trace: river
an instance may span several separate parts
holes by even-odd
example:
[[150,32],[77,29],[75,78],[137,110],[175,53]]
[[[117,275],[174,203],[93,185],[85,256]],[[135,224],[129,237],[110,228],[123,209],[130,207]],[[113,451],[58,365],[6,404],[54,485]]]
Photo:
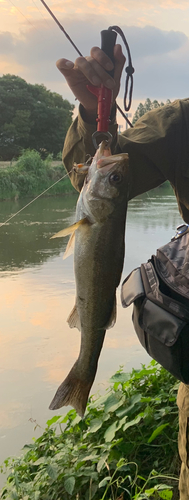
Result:
[[[75,329],[70,331],[66,319],[74,304],[75,286],[73,268],[73,255],[63,261],[62,258],[66,244],[66,239],[49,240],[51,235],[74,222],[75,207],[77,199],[76,195],[60,197],[40,198],[8,223],[0,228],[0,278],[1,282],[0,293],[0,394],[1,398],[0,415],[0,464],[6,457],[19,453],[23,445],[30,442],[33,436],[38,437],[47,420],[55,414],[65,414],[68,408],[53,412],[47,409],[58,386],[63,380],[77,357],[80,343],[80,333]],[[126,250],[123,274],[123,278],[134,268],[144,262],[162,245],[169,241],[177,225],[182,222],[171,187],[167,184],[159,188],[136,198],[129,203],[126,232]],[[118,302],[118,315],[116,325],[107,332],[99,363],[98,371],[91,393],[104,392],[111,375],[123,364],[125,371],[130,371],[132,367],[139,368],[142,363],[148,363],[150,358],[141,346],[134,331],[131,320],[132,308],[124,309],[120,306],[120,287],[117,294]],[[12,214],[16,212],[30,200],[25,200],[0,202],[0,222],[4,222]],[[0,488],[3,484],[4,476],[0,477]]]

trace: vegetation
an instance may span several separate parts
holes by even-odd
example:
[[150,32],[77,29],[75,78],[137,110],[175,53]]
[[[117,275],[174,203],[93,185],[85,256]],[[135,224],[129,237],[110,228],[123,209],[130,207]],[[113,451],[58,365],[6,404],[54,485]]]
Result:
[[21,150],[31,148],[39,152],[45,156],[50,152],[55,156],[62,149],[66,133],[72,121],[72,114],[74,106],[57,93],[51,92],[43,85],[35,85],[29,84],[24,80],[18,76],[7,74],[0,78],[0,160],[9,160],[19,156]]
[[66,172],[61,162],[58,162],[58,165],[53,166],[52,161],[52,155],[48,155],[47,159],[43,161],[38,151],[26,150],[22,154],[16,163],[12,166],[0,169],[0,200],[15,198],[17,199],[21,197],[30,196],[36,196],[60,179],[65,175],[65,179],[57,183],[47,194],[58,194],[64,192],[70,192],[74,190],[67,175],[66,177]]
[[91,397],[83,420],[72,410],[64,417],[55,416],[47,422],[47,426],[41,437],[34,439],[32,444],[26,445],[23,450],[24,454],[19,458],[10,458],[5,461],[2,470],[9,470],[9,475],[1,494],[1,499],[28,500],[123,500],[162,499],[167,500],[178,499],[178,477],[179,461],[177,451],[178,418],[176,403],[176,392],[178,385],[173,377],[153,360],[147,368],[143,365],[141,370],[133,370],[131,374],[125,373],[120,369],[110,380],[111,385],[103,396]]
[[[138,106],[133,118],[132,122],[133,126],[139,118],[143,116],[146,112],[150,111],[153,109],[161,107],[165,105],[165,103],[161,102],[159,103],[157,100],[151,101],[148,97],[143,105],[141,102]],[[166,104],[168,104],[172,102],[168,99],[166,102]]]

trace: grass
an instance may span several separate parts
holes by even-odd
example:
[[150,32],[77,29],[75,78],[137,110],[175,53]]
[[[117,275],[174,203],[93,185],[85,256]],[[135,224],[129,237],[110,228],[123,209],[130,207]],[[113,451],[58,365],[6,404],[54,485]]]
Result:
[[153,360],[148,367],[142,366],[140,370],[134,370],[129,374],[120,369],[110,380],[110,385],[105,394],[91,397],[89,401],[84,419],[80,418],[74,410],[70,410],[65,417],[55,416],[48,422],[42,435],[31,443],[24,446],[22,456],[17,458],[8,458],[2,467],[2,472],[9,470],[9,475],[1,494],[1,499],[28,500],[125,500],[162,499],[167,500],[178,499],[178,477],[180,464],[177,449],[178,417],[176,398],[178,383],[174,378]]

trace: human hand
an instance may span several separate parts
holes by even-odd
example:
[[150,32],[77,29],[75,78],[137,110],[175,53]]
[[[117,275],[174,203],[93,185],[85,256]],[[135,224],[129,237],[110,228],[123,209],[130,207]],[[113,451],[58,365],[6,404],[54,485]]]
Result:
[[[125,56],[123,55],[121,45],[117,44],[114,48],[114,65],[106,54],[98,47],[93,47],[91,50],[91,55],[88,57],[78,57],[74,63],[66,59],[61,59],[57,61],[57,67],[64,76],[70,88],[75,96],[83,106],[85,110],[85,118],[89,120],[95,119],[97,110],[97,98],[88,90],[86,86],[91,84],[98,87],[102,84],[107,87],[113,90],[113,104],[119,92],[121,75],[125,61]],[[114,79],[107,72],[112,70],[114,67]]]

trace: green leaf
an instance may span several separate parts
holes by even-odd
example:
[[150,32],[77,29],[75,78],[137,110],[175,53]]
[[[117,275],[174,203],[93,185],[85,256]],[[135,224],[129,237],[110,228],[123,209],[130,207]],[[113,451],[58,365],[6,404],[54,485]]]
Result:
[[92,420],[91,419],[90,425],[89,432],[93,433],[97,431],[99,429],[100,429],[103,423],[103,420],[99,418],[97,418]]
[[90,454],[92,455],[87,455],[86,457],[82,458],[83,463],[84,461],[88,461],[91,460],[89,461],[96,460],[97,459],[97,455],[93,454],[94,455]]
[[71,476],[66,479],[65,478],[64,485],[65,489],[68,494],[72,495],[75,485],[75,478],[72,476]]
[[11,497],[9,497],[13,500],[19,500],[17,493],[15,489],[13,489],[11,493]]
[[127,465],[128,461],[126,459],[122,458],[119,458],[121,459],[117,462],[116,467],[119,468],[124,467],[122,466]]
[[90,403],[90,408],[93,408],[91,409],[95,408],[95,409],[104,404],[109,397],[109,394],[105,394],[105,395],[99,397],[92,403]]
[[107,442],[111,442],[114,438],[117,428],[117,422],[115,422],[109,426],[105,432],[104,437],[105,441]]
[[151,495],[155,492],[155,488],[153,487],[149,489],[146,489],[145,491],[145,495],[148,495],[146,496],[151,497]]
[[129,422],[126,423],[123,428],[123,431],[127,430],[128,428],[133,426],[137,424],[141,421],[142,417],[140,416],[137,417]]
[[106,413],[113,412],[123,404],[123,398],[122,393],[118,392],[120,393],[112,394],[110,395],[106,401],[104,406],[104,410]]
[[35,490],[34,496],[34,500],[39,500],[41,496],[41,493],[38,489],[36,492]]
[[44,464],[46,460],[46,457],[40,457],[39,459],[35,461],[33,465],[36,465],[34,466]]
[[109,453],[108,451],[107,453],[102,456],[97,465],[97,470],[99,474],[100,472],[103,468],[108,457]]
[[48,427],[49,427],[57,422],[60,418],[60,416],[54,416],[54,417],[46,422]]
[[170,490],[164,490],[162,491],[158,491],[159,497],[163,499],[164,500],[171,500],[173,496],[173,492]]
[[113,383],[117,382],[122,383],[123,383],[129,380],[131,376],[129,373],[119,372],[117,373],[110,378],[110,382]]
[[155,429],[148,440],[148,443],[150,443],[160,434],[161,434],[164,429],[168,426],[169,426],[169,423],[165,423],[167,424],[163,424]]
[[72,422],[72,426],[74,427],[76,425],[82,420],[80,416],[78,414]]
[[50,465],[52,464],[49,464],[46,469],[49,476],[54,482],[57,479],[58,475],[58,466],[56,464]]
[[106,476],[99,484],[99,488],[106,486],[109,481],[111,481],[111,476]]
[[27,449],[32,449],[36,446],[35,445],[31,444],[25,444],[22,449],[24,450]]

